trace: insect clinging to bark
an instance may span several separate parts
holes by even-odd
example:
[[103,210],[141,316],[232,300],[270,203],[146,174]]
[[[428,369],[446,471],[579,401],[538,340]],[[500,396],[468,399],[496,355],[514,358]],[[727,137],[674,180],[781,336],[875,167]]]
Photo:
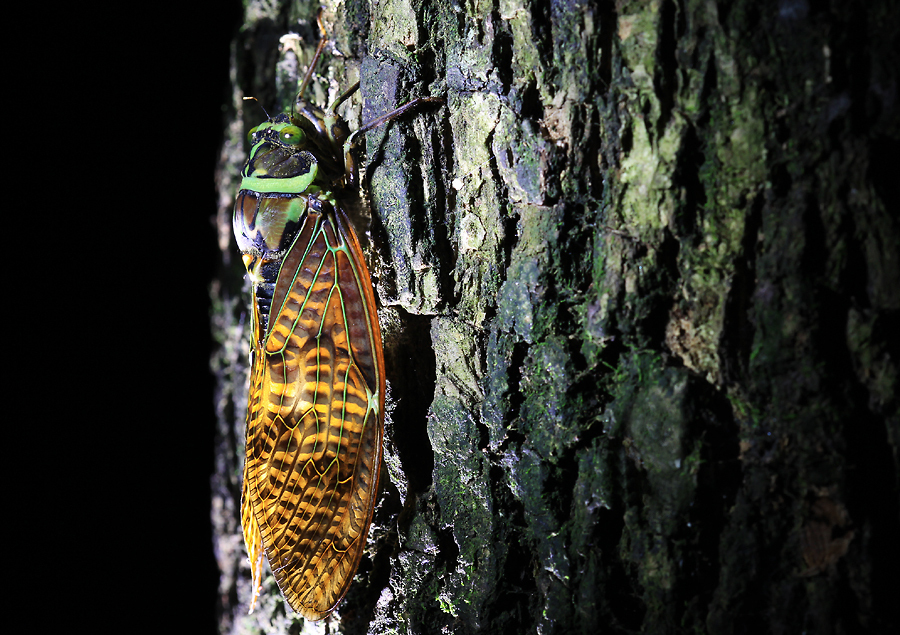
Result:
[[356,83],[323,111],[302,98],[328,37],[319,17],[321,41],[299,89],[295,112],[280,114],[250,131],[251,148],[235,203],[233,227],[252,286],[252,343],[242,503],[243,532],[253,571],[252,611],[260,589],[264,554],[282,593],[292,608],[311,621],[326,617],[346,593],[362,556],[376,500],[382,455],[385,384],[384,360],[374,292],[359,242],[340,200],[359,193],[355,149],[361,134],[425,102],[441,102],[441,98],[421,97],[360,127],[354,134],[335,110],[360,87]]

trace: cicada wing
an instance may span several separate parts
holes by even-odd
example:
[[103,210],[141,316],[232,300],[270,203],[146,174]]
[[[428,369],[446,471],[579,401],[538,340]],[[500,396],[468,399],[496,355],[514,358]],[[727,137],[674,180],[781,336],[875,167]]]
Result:
[[252,613],[261,590],[263,552],[260,532],[250,503],[249,488],[249,482],[246,476],[246,462],[245,464],[241,508],[242,524],[245,543],[251,565],[252,575],[252,593],[248,612]]
[[313,621],[327,616],[346,592],[364,549],[375,502],[382,450],[384,387],[383,357],[373,291],[356,237],[339,208],[333,217],[310,210],[304,226],[282,263],[272,299],[272,313],[267,334],[257,340],[248,416],[246,466],[247,493],[266,554],[281,591],[293,609]]
[[[249,461],[245,459],[241,503],[241,520],[245,544],[251,566],[251,598],[248,612],[252,613],[261,591],[262,581],[263,557],[262,538],[255,516],[252,503],[254,495],[250,486],[251,482],[248,476]],[[250,379],[250,392],[248,402],[248,425],[247,436],[248,448],[251,436],[250,427],[251,422],[258,421],[262,394],[262,379],[263,374],[262,357],[259,345],[260,339],[260,317],[258,313],[259,304],[254,290],[252,305],[254,312],[252,324],[253,346]]]

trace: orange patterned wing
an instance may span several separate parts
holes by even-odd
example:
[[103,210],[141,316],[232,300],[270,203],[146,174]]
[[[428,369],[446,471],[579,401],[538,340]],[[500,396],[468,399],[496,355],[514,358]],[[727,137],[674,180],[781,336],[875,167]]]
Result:
[[[254,569],[254,600],[260,584],[256,573],[261,544],[280,589],[292,608],[308,619],[320,620],[329,614],[348,589],[364,549],[376,499],[382,449],[385,380],[381,338],[370,278],[356,237],[343,211],[324,203],[327,213],[310,209],[301,231],[283,259],[274,290],[267,333],[255,335],[248,412],[243,510],[244,535]],[[259,305],[254,301],[256,330],[262,323]]]

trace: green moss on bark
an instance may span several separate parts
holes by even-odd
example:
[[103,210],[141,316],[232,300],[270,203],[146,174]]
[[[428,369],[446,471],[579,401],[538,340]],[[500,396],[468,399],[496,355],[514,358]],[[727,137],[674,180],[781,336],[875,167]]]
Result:
[[[383,308],[391,399],[391,471],[373,534],[373,554],[347,598],[343,632],[745,633],[875,629],[897,623],[881,590],[898,527],[898,379],[894,322],[900,310],[896,179],[884,168],[900,147],[892,89],[899,65],[886,25],[899,16],[889,3],[831,3],[826,10],[801,2],[554,2],[444,3],[406,0],[331,7],[341,50],[359,57],[335,61],[312,88],[323,98],[359,70],[363,120],[380,115],[418,95],[442,94],[444,107],[428,107],[367,134],[367,173],[372,223],[361,213],[359,226]],[[260,18],[248,25],[242,85],[289,85],[273,75],[278,59],[290,77],[290,57],[261,52],[272,24]],[[280,26],[295,7],[265,14]],[[827,534],[822,554],[809,546]]]

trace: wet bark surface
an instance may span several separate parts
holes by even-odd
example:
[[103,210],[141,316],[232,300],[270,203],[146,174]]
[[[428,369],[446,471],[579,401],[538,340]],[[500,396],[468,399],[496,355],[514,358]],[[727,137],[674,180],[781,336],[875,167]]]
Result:
[[248,3],[243,29],[234,44],[234,102],[219,172],[221,273],[213,289],[219,419],[213,513],[220,568],[221,632],[468,633],[887,633],[900,626],[890,582],[900,561],[898,364],[900,201],[896,164],[900,144],[896,2],[471,1],[458,3],[391,0],[326,4],[324,17],[334,39],[308,95],[323,105],[358,79],[363,88],[345,116],[358,125],[423,94],[446,100],[367,133],[364,204],[355,218],[379,298],[389,387],[382,495],[358,578],[332,620],[312,627],[290,614],[268,574],[260,608],[245,616],[251,584],[238,521],[249,334],[241,262],[230,237],[230,215],[248,130],[266,117],[244,95],[254,95],[271,114],[288,108],[317,41],[314,3]]

